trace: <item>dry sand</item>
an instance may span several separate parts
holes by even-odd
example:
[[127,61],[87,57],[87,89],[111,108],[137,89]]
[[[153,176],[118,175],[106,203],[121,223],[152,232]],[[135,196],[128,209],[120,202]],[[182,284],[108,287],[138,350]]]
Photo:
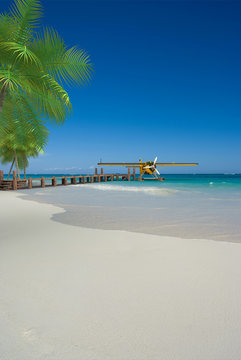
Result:
[[9,192],[0,192],[0,360],[184,360],[237,360],[241,358],[241,244],[195,239],[185,239],[133,233],[122,231],[111,231],[81,228],[52,221],[51,215],[62,212],[60,208],[27,200],[23,201],[19,193]]

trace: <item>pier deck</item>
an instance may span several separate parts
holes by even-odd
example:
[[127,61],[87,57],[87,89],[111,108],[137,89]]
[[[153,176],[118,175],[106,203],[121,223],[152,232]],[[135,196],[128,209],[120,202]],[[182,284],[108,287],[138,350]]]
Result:
[[130,168],[127,174],[104,174],[101,168],[101,174],[97,174],[97,168],[94,175],[76,175],[56,177],[45,177],[35,178],[29,177],[26,179],[18,179],[17,176],[16,171],[13,171],[13,178],[8,180],[4,180],[4,175],[2,170],[0,170],[0,191],[26,189],[38,188],[40,187],[42,188],[52,186],[61,186],[81,184],[112,181],[132,181],[139,180],[139,178],[136,178],[135,171],[131,174]]

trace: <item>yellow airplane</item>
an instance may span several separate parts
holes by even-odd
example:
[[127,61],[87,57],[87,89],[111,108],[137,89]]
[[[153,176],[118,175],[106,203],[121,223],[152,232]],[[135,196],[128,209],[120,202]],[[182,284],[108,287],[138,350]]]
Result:
[[154,161],[152,161],[142,162],[141,158],[138,163],[101,163],[103,162],[98,163],[98,165],[105,166],[105,165],[110,166],[124,166],[132,168],[139,168],[141,177],[144,175],[151,175],[157,179],[158,179],[158,175],[160,175],[159,171],[156,168],[156,166],[195,166],[199,164],[197,163],[174,163],[176,162],[168,163],[157,163],[157,156]]

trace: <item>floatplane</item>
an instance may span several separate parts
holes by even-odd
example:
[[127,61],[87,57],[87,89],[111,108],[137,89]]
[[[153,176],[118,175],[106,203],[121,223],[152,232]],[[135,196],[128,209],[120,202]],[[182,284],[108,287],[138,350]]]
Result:
[[[152,179],[162,181],[166,180],[162,177],[159,177],[160,173],[157,169],[156,167],[159,166],[196,166],[199,164],[197,163],[178,163],[174,162],[170,163],[158,163],[157,161],[157,157],[152,161],[143,162],[140,158],[138,163],[108,163],[99,162],[98,165],[105,166],[124,166],[128,168],[139,168],[140,176],[139,180],[143,181],[144,180],[148,180]],[[144,175],[151,175],[151,178],[145,178]]]

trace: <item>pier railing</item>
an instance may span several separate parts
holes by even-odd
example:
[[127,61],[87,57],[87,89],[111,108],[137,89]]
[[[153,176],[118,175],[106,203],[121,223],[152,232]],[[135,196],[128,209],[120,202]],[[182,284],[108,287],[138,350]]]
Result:
[[0,170],[0,190],[7,190],[30,189],[40,187],[42,188],[52,186],[61,186],[91,183],[113,181],[127,181],[136,180],[135,168],[133,170],[133,174],[131,174],[131,170],[129,168],[127,174],[104,174],[101,167],[101,174],[97,174],[97,167],[94,175],[78,175],[50,177],[45,177],[35,178],[29,177],[26,179],[18,179],[16,171],[13,171],[13,178],[8,180],[4,179],[4,174],[2,170]]

